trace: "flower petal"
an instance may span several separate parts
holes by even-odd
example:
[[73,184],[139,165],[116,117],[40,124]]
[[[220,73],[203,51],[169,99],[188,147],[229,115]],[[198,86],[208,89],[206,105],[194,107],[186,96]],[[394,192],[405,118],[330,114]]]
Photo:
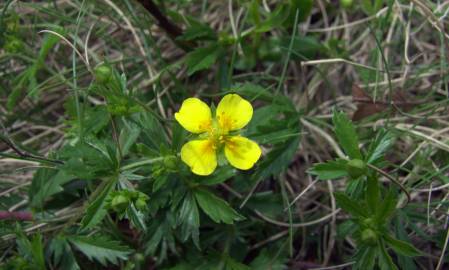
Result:
[[253,166],[261,156],[261,149],[257,143],[244,137],[240,136],[232,136],[226,140],[225,145],[225,155],[231,165],[239,169],[243,170],[247,170],[253,167]]
[[207,131],[210,127],[212,123],[211,111],[208,105],[199,99],[197,98],[188,98],[183,102],[179,112],[175,113],[175,118],[179,123],[183,127],[190,132],[195,133],[202,133]]
[[251,104],[246,100],[242,98],[236,94],[229,94],[224,96],[218,105],[216,112],[216,116],[219,124],[222,129],[226,131],[238,130],[246,126],[251,119],[253,114],[253,109]]
[[181,150],[181,157],[182,161],[186,163],[191,169],[193,173],[200,175],[211,175],[217,166],[217,160],[214,143],[212,140],[192,140],[184,145]]

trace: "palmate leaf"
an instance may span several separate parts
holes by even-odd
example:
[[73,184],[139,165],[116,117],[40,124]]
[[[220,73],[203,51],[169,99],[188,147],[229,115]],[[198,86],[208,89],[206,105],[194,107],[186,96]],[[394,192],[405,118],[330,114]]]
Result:
[[231,208],[227,202],[208,191],[204,189],[195,189],[194,192],[194,196],[200,207],[214,222],[218,223],[222,222],[228,224],[232,224],[236,221],[244,219],[242,218],[244,217],[239,214],[232,208]]
[[346,154],[352,159],[363,159],[358,145],[359,143],[357,134],[355,128],[350,120],[344,112],[334,111],[333,116],[333,120],[334,130],[339,143],[343,149]]
[[72,245],[76,247],[80,251],[90,260],[95,260],[106,266],[108,262],[115,264],[117,264],[119,259],[123,260],[127,259],[132,250],[128,247],[123,245],[119,242],[114,240],[109,239],[104,236],[96,236],[92,237],[82,236],[72,236],[68,238],[68,239]]

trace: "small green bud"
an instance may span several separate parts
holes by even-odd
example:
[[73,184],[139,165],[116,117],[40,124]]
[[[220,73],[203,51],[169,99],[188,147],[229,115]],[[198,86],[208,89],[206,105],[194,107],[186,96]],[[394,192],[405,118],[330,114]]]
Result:
[[226,45],[230,45],[234,44],[236,40],[235,39],[234,37],[225,32],[220,32],[219,35],[219,43],[226,46]]
[[111,204],[112,209],[117,212],[122,212],[128,207],[129,201],[128,197],[125,196],[121,194],[118,194],[112,199]]
[[361,239],[363,243],[373,246],[377,244],[378,236],[376,232],[374,230],[370,229],[364,229],[361,234]]
[[343,8],[347,8],[346,9],[351,7],[353,3],[353,0],[340,0],[340,4]]
[[375,222],[373,218],[367,218],[363,220],[362,223],[365,227],[370,228],[374,228],[376,226]]
[[135,201],[135,206],[138,210],[142,211],[146,210],[147,206],[146,200],[145,200],[141,198],[139,198],[139,199]]
[[353,159],[349,161],[348,162],[346,167],[348,172],[352,179],[355,179],[360,177],[361,176],[366,174],[367,172],[367,166],[365,162],[359,159]]
[[170,155],[164,156],[163,163],[166,169],[173,170],[171,171],[177,170],[177,160],[176,156]]
[[111,67],[105,64],[102,64],[94,69],[94,73],[95,79],[98,83],[104,84],[108,82],[111,78],[112,74],[112,70]]

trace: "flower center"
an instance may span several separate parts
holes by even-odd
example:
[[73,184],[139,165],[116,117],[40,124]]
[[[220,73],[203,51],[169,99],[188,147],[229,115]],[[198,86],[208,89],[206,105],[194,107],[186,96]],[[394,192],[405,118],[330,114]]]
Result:
[[217,148],[223,144],[227,138],[228,132],[227,130],[222,128],[219,124],[218,121],[214,120],[212,123],[212,124],[207,132],[207,136],[214,144],[214,148]]

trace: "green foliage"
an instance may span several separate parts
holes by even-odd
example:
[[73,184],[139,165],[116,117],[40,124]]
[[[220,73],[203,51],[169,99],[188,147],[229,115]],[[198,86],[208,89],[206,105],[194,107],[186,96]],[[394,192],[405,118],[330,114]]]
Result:
[[106,199],[110,196],[109,194],[114,190],[116,183],[116,178],[112,178],[102,182],[98,187],[91,197],[93,197],[91,202],[87,208],[86,213],[81,222],[82,228],[87,229],[91,228],[98,224],[104,218],[107,213],[106,205],[108,204]]
[[228,224],[232,224],[236,221],[243,219],[243,217],[237,213],[234,209],[231,208],[227,202],[221,199],[205,189],[194,189],[194,195],[197,202],[200,207],[204,212],[207,215],[215,222],[219,223],[222,222]]
[[95,260],[99,262],[103,265],[107,265],[108,262],[115,264],[117,264],[119,259],[122,260],[126,260],[131,251],[128,247],[122,245],[118,242],[113,240],[108,239],[107,237],[101,236],[85,237],[87,236],[72,236],[67,239],[72,245],[86,256],[90,260]]
[[333,119],[334,131],[336,136],[341,146],[347,155],[352,159],[363,159],[359,147],[359,142],[357,133],[354,126],[344,112],[334,111],[332,121]]
[[[47,4],[8,0],[0,4],[0,160],[2,165],[0,187],[0,269],[123,269],[222,270],[322,268],[349,263],[352,269],[418,269],[423,265],[435,265],[446,240],[444,184],[449,183],[445,134],[438,129],[444,122],[447,97],[441,91],[447,84],[444,45],[438,31],[421,33],[428,25],[422,24],[423,6],[414,9],[401,2],[376,0],[338,1],[289,0],[275,1],[248,0],[242,1],[76,1]],[[252,120],[242,129],[230,131],[229,136],[242,135],[257,143],[262,151],[260,159],[248,170],[237,169],[228,162],[222,144],[212,149],[217,153],[217,169],[209,176],[196,176],[181,158],[181,150],[187,141],[203,139],[205,134],[190,134],[174,117],[185,98],[196,97],[211,105],[213,115],[220,98],[234,92],[249,101],[253,108]],[[337,109],[330,110],[333,105],[364,112],[370,116],[359,120]],[[436,55],[430,55],[421,43],[442,44]],[[404,55],[403,27],[414,36]],[[350,94],[350,84],[359,81],[365,95]],[[438,18],[444,18],[445,10],[429,6]],[[219,135],[214,140],[224,142],[228,137]],[[396,22],[390,14],[403,14]],[[206,131],[213,134],[216,122]],[[412,57],[418,49],[420,58]],[[409,190],[414,191],[409,202]]]
[[188,68],[188,74],[191,75],[196,72],[202,70],[209,68],[215,63],[221,52],[221,47],[217,45],[210,45],[212,46],[197,49],[189,54],[186,58],[186,64]]

